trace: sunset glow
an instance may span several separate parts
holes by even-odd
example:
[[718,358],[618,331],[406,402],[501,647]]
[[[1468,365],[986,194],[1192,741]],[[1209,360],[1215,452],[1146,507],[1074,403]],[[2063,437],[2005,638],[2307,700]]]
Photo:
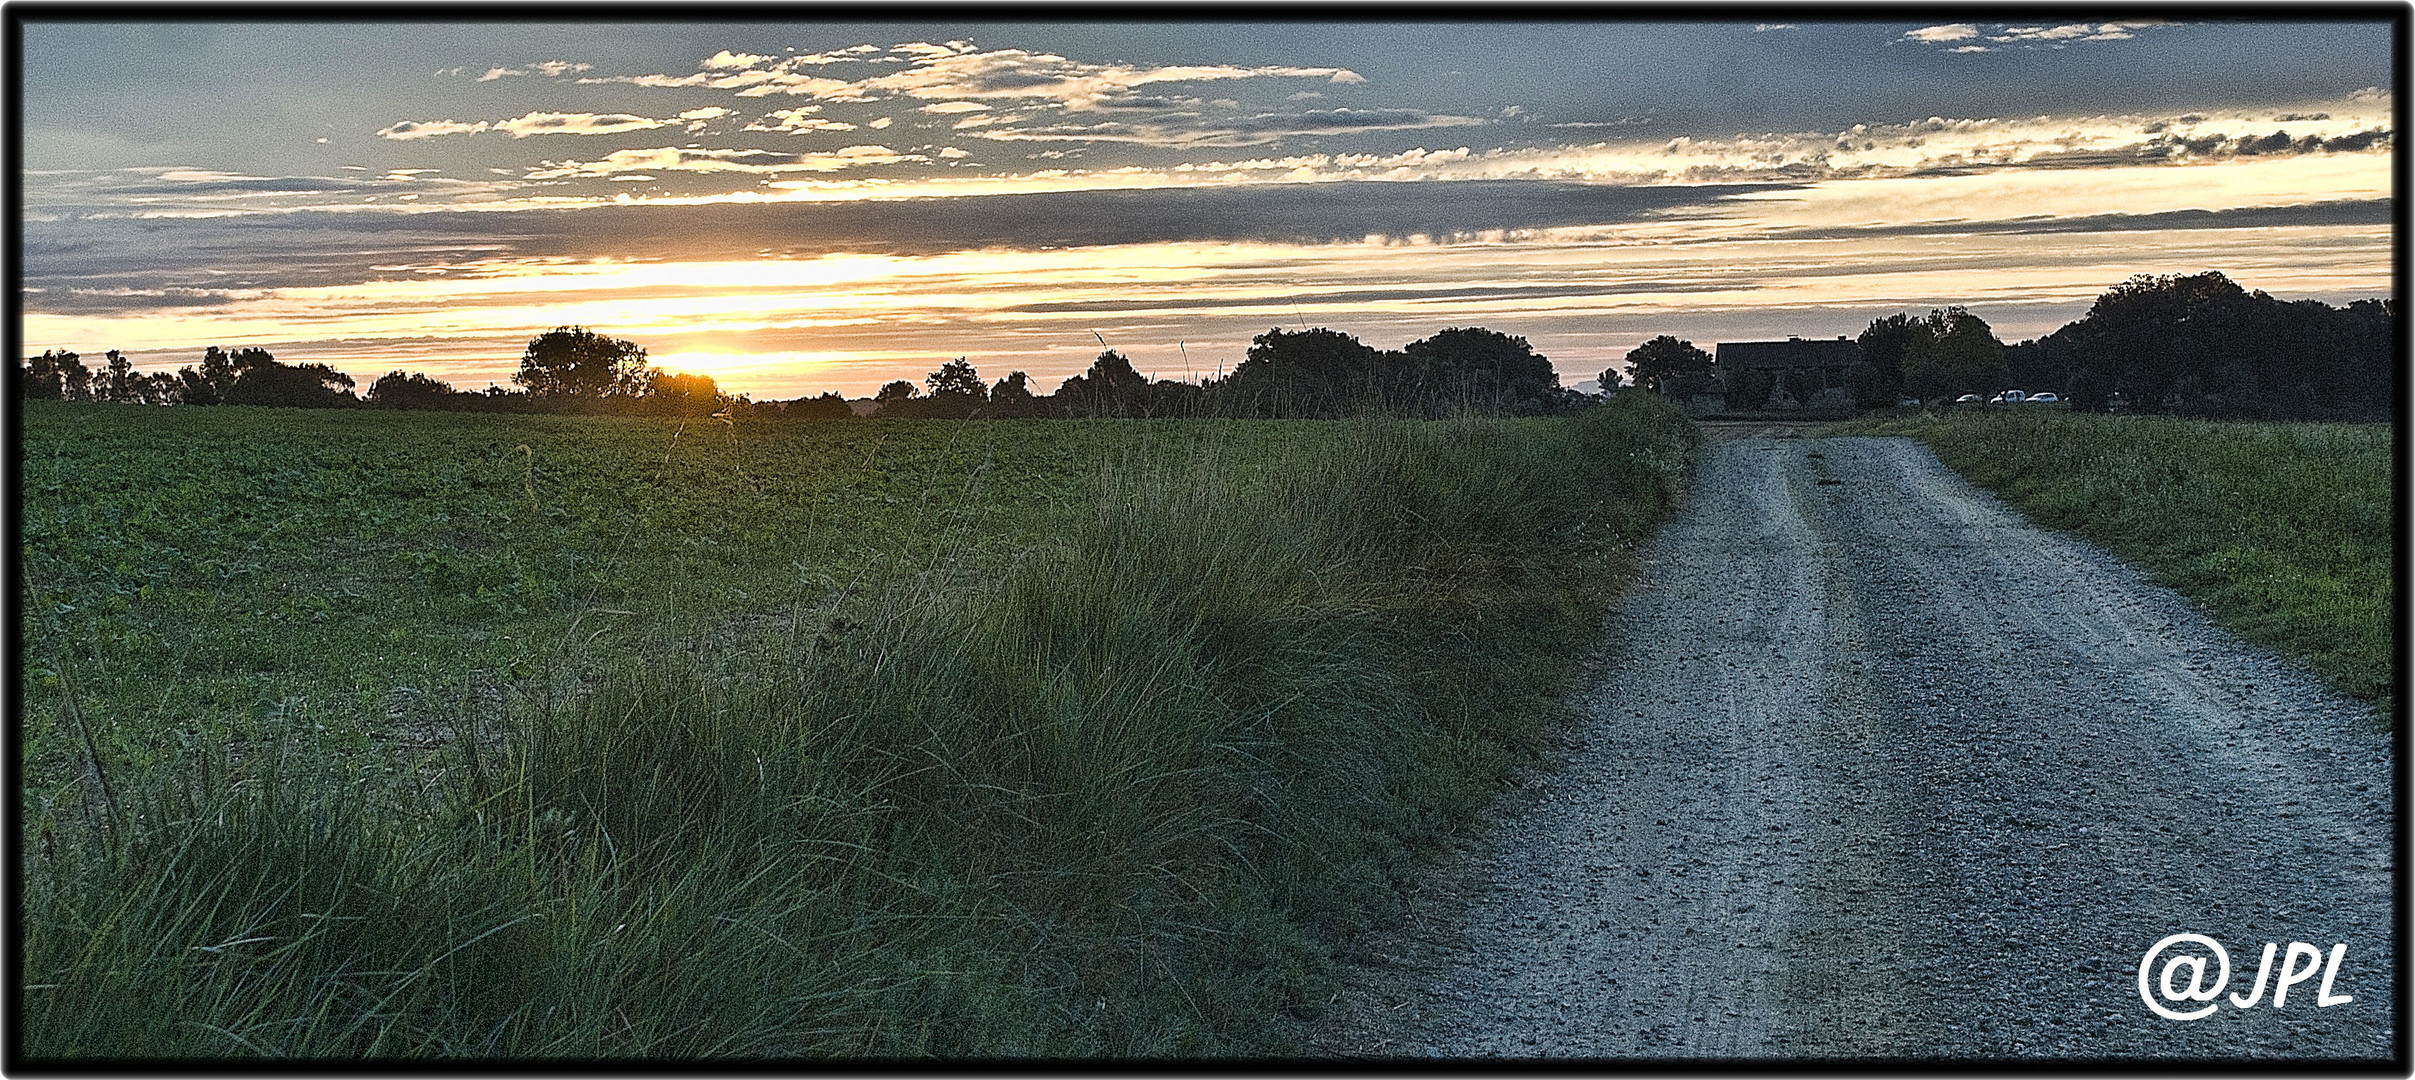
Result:
[[[1329,326],[1390,348],[1449,326],[1481,325],[1526,336],[1575,384],[1657,333],[1698,340],[1849,334],[1889,311],[1967,304],[2010,341],[2051,331],[2128,276],[2220,269],[2251,289],[2336,302],[2390,292],[2394,104],[2386,23],[2139,25],[2033,41],[2011,31],[1878,23],[1291,26],[1278,34],[1183,26],[681,26],[644,39],[596,27],[33,25],[26,34],[25,348],[126,351],[146,370],[191,364],[204,345],[261,345],[288,362],[328,362],[365,383],[392,369],[422,370],[467,389],[508,381],[527,338],[556,325],[583,325],[645,345],[656,363],[768,399],[835,390],[854,397],[963,355],[993,378],[1024,369],[1043,390],[1087,364],[1103,338],[1163,379],[1214,374],[1268,327]],[[1686,76],[1635,74],[1643,56],[1695,56]],[[1576,70],[1527,49],[1548,38],[1593,59]],[[2317,71],[2255,59],[2312,50],[2332,58]],[[302,53],[323,58],[307,87],[280,64]],[[69,79],[105,55],[127,80]],[[318,103],[306,110],[266,102],[278,85]]]

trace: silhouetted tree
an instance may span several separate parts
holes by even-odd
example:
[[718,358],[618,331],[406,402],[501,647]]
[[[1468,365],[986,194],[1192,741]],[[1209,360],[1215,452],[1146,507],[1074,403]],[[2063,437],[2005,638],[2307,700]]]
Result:
[[212,393],[212,404],[222,401],[225,395],[231,391],[238,374],[232,359],[222,348],[214,345],[205,348],[200,367],[201,378],[208,383]]
[[[1668,335],[1660,335],[1649,340],[1627,353],[1625,359],[1638,387],[1657,393],[1670,394],[1679,389],[1672,381],[1689,376],[1709,377],[1712,369],[1712,356],[1687,341]],[[1692,390],[1692,383],[1684,388]]]
[[987,401],[988,393],[975,368],[963,356],[943,364],[940,369],[929,374],[926,379],[930,394],[935,397],[946,394],[958,394]]
[[1053,401],[1056,410],[1066,415],[1100,417],[1149,416],[1149,380],[1134,369],[1128,358],[1110,348],[1101,353],[1085,373],[1070,377],[1061,383]]
[[651,383],[644,349],[631,342],[602,335],[575,325],[551,330],[530,340],[513,381],[537,397],[591,403],[615,396],[635,396],[644,393]]
[[1894,394],[1903,389],[1905,358],[1913,343],[1928,336],[1924,321],[1907,313],[1899,312],[1874,321],[1856,338],[1864,359],[1876,369],[1878,377],[1877,388],[1881,394]]
[[420,373],[395,370],[373,382],[366,394],[366,401],[375,407],[390,409],[443,409],[455,407],[455,399],[461,397],[450,384]]
[[856,415],[847,400],[836,392],[826,391],[820,395],[810,399],[802,397],[781,405],[779,412],[783,417],[803,419],[851,419]]
[[115,402],[135,402],[141,399],[137,380],[132,371],[130,360],[118,350],[113,349],[106,352],[106,376],[102,384],[101,399]]
[[2009,371],[2004,360],[2004,347],[1984,320],[1960,306],[1933,310],[1902,334],[1902,390],[1925,401],[1950,400],[1961,395],[1974,393],[1986,396],[2009,385]]
[[912,382],[900,379],[884,384],[876,393],[874,399],[877,405],[876,414],[883,415],[901,415],[903,410],[892,412],[893,408],[911,400],[918,395],[919,389]]
[[1042,406],[1029,387],[1027,373],[1017,370],[997,382],[989,391],[992,414],[1001,417],[1028,417],[1042,414]]
[[720,392],[714,379],[707,375],[663,372],[658,369],[649,369],[644,390],[633,411],[649,414],[695,417],[709,415],[731,404],[733,399]]
[[75,401],[90,400],[93,396],[93,372],[82,363],[78,354],[71,352],[60,352],[55,366],[62,378],[62,399]]
[[1217,388],[1227,410],[1263,416],[1328,417],[1384,410],[1409,382],[1410,361],[1402,353],[1378,351],[1348,334],[1323,328],[1287,332],[1278,327],[1254,338],[1243,360]]
[[267,350],[249,346],[224,357],[224,368],[232,371],[232,380],[218,391],[223,404],[319,408],[342,407],[358,403],[353,396],[354,379],[322,363],[289,365],[275,360]]
[[65,400],[71,379],[68,373],[70,369],[80,369],[82,365],[79,355],[73,352],[56,352],[47,350],[38,357],[28,358],[19,372],[19,396],[29,400]]
[[2341,310],[2315,300],[2288,302],[2242,288],[2217,271],[2191,275],[2134,277],[2102,293],[2086,315],[2023,350],[2022,360],[2039,368],[2061,368],[2075,409],[2103,410],[2118,393],[2134,409],[2206,416],[2369,419],[2388,416],[2394,409],[2395,310],[2387,301],[2358,301]]
[[189,364],[177,372],[179,400],[186,404],[207,406],[220,404],[221,400],[216,386]]
[[1390,394],[1396,403],[1428,416],[1467,412],[1530,415],[1559,411],[1558,377],[1546,358],[1534,351],[1527,339],[1477,327],[1447,329],[1403,348],[1411,371],[1407,394]]
[[951,418],[969,417],[983,412],[988,402],[989,394],[977,371],[965,357],[944,363],[939,370],[929,373],[926,379],[930,392],[928,396],[914,401],[911,406],[900,410],[900,415]]
[[1614,394],[1624,387],[1624,374],[1618,369],[1614,367],[1605,369],[1596,376],[1597,392],[1604,395]]

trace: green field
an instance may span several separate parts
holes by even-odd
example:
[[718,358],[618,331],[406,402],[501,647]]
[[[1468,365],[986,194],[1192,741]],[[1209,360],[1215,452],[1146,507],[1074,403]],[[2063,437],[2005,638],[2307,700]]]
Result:
[[241,1055],[1123,1055],[1284,1053],[1331,992],[1335,958],[1363,930],[1396,916],[1400,887],[1539,745],[1637,542],[1680,494],[1696,436],[1670,409],[1635,394],[1570,419],[1430,422],[704,422],[32,403],[22,415],[23,1052],[33,1057]]
[[2077,533],[2149,572],[2156,580],[2185,594],[2236,633],[2308,666],[2337,688],[2392,712],[2395,681],[2395,500],[2391,426],[2370,424],[2254,423],[2077,414],[2012,415],[1966,414],[1853,425],[1845,433],[1915,436],[1930,445],[1945,463],[2044,525]]

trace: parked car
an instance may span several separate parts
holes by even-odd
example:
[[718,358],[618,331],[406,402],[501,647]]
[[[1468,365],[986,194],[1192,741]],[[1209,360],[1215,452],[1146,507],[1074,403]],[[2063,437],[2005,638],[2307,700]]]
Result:
[[1991,405],[2022,403],[2025,399],[2023,392],[2015,389],[2007,389],[2000,392],[1986,402]]
[[1960,405],[1976,405],[1983,404],[1983,400],[1979,395],[1973,394],[1965,394],[1955,399],[1955,404]]
[[2060,400],[2057,394],[2050,392],[2043,392],[2031,395],[2026,399],[2028,403],[2055,403]]

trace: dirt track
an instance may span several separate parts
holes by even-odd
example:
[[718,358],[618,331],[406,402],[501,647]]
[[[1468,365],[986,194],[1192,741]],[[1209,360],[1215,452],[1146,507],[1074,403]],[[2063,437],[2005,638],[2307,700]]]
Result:
[[[1619,645],[1560,766],[1503,809],[1501,825],[1424,889],[1408,928],[1371,944],[1357,981],[1316,1035],[1320,1051],[1340,1055],[1693,1057],[2388,1056],[2392,1025],[2390,738],[2367,710],[2213,628],[2178,598],[2094,549],[2030,526],[1904,439],[1796,439],[1791,431],[1734,431],[1711,448],[1690,507],[1664,531],[1616,621]],[[2140,959],[2160,938],[2187,930],[2227,945],[2235,971],[2215,1014],[2185,1023],[2152,1014],[2137,989]],[[2284,1007],[2233,1008],[2254,980],[2263,944],[2348,945],[2332,990],[2355,1000],[2318,1009],[2316,980],[2294,986]]]

